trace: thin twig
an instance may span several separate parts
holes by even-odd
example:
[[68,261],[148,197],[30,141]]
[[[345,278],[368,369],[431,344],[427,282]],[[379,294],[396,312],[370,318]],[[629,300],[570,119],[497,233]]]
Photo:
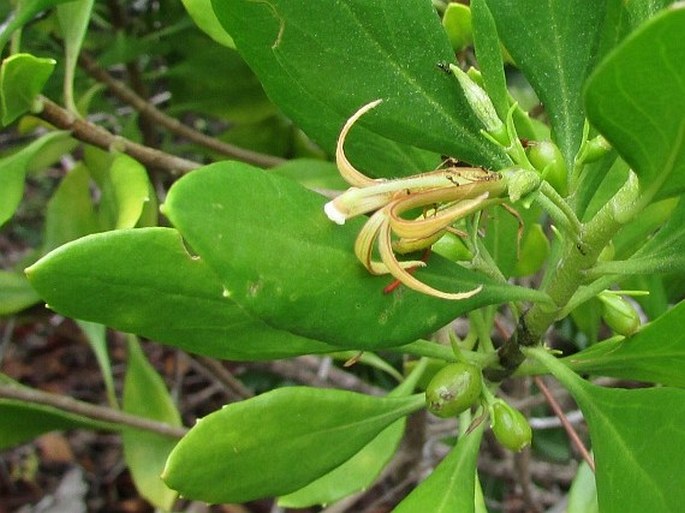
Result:
[[138,144],[120,136],[115,135],[101,127],[78,117],[45,97],[40,96],[38,100],[42,108],[35,115],[59,129],[71,131],[73,137],[84,142],[106,150],[117,149],[129,155],[148,167],[164,169],[170,172],[180,172],[184,173],[200,167],[199,163],[185,159],[151,148]]
[[177,439],[184,437],[188,430],[183,427],[178,427],[133,415],[107,407],[95,405],[74,399],[70,397],[49,393],[26,387],[22,387],[0,384],[0,398],[17,400],[33,404],[38,404],[55,408],[62,411],[79,415],[97,421],[149,431],[164,436]]
[[197,144],[226,156],[248,163],[263,167],[272,167],[284,163],[285,159],[245,149],[206,135],[186,125],[182,124],[179,120],[167,115],[127,86],[122,82],[114,78],[91,57],[82,53],[79,60],[82,67],[90,76],[107,86],[110,91],[122,101],[130,105],[145,118],[160,126],[164,127],[172,132]]
[[544,382],[540,377],[536,376],[534,379],[536,385],[545,397],[548,403],[561,422],[570,439],[588,465],[594,473],[595,471],[595,465],[592,457],[580,438],[574,427],[569,421],[562,409]]
[[194,359],[205,368],[225,387],[241,398],[249,398],[255,396],[254,392],[249,389],[228,370],[223,365],[221,362],[215,359],[203,356],[195,356]]

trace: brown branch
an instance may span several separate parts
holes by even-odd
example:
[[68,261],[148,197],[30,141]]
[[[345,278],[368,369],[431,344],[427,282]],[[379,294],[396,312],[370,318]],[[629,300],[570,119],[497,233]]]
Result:
[[196,362],[207,370],[223,387],[239,397],[244,399],[253,397],[255,393],[249,389],[239,380],[219,361],[215,359],[203,356],[194,356],[193,358]]
[[187,429],[140,417],[107,407],[95,405],[74,399],[70,397],[49,393],[26,387],[19,387],[10,385],[0,384],[0,398],[10,399],[52,407],[62,411],[79,415],[94,420],[149,431],[164,436],[177,439],[186,435]]
[[536,376],[534,379],[536,385],[545,397],[548,403],[555,414],[560,420],[564,428],[573,444],[594,473],[595,471],[595,465],[592,457],[580,438],[574,427],[569,421],[558,402],[556,400],[544,382],[540,377]]
[[251,164],[263,167],[272,167],[284,163],[285,159],[245,149],[206,135],[182,123],[178,120],[167,115],[128,87],[122,82],[114,78],[91,57],[82,53],[79,60],[82,67],[90,76],[107,86],[110,91],[122,101],[132,106],[141,116],[166,129],[197,144],[226,156]]
[[81,141],[106,150],[117,149],[129,155],[148,167],[164,169],[170,172],[179,172],[184,173],[201,167],[199,163],[171,155],[162,151],[138,144],[120,136],[115,135],[101,127],[78,117],[45,97],[41,96],[38,99],[41,108],[39,112],[34,112],[35,115],[59,129],[70,131],[73,137]]

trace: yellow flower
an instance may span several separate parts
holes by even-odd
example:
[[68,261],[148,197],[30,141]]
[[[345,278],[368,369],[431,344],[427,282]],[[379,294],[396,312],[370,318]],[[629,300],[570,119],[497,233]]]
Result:
[[[369,272],[376,275],[388,273],[411,289],[444,299],[459,300],[471,297],[482,290],[482,285],[466,292],[450,293],[438,290],[422,282],[410,274],[406,269],[426,266],[425,262],[417,260],[399,262],[394,252],[407,252],[429,247],[447,231],[455,221],[488,206],[504,202],[503,196],[507,191],[507,182],[501,173],[490,172],[479,168],[451,167],[398,179],[372,179],[357,170],[348,160],[344,151],[344,143],[350,129],[361,116],[381,103],[381,99],[362,106],[344,125],[338,139],[336,151],[336,162],[342,177],[353,187],[325,205],[324,210],[329,219],[341,225],[348,219],[363,214],[374,212],[361,230],[355,242],[355,254]],[[425,213],[414,219],[405,219],[402,214],[417,208],[423,208]],[[373,259],[373,251],[377,244],[380,262]]]

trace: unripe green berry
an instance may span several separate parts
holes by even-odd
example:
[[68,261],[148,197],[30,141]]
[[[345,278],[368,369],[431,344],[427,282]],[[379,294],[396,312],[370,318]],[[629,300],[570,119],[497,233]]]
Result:
[[550,141],[534,141],[529,143],[527,151],[527,155],[530,162],[539,172],[543,174],[545,180],[562,196],[567,196],[567,173],[565,163],[562,155],[558,147]]
[[456,416],[469,408],[481,395],[482,381],[480,369],[473,365],[463,362],[458,362],[444,367],[436,373],[428,385],[426,391],[426,401],[428,410],[437,416],[444,418]]
[[606,291],[599,294],[598,297],[602,304],[602,317],[606,324],[615,332],[620,335],[629,336],[635,333],[640,328],[640,319],[636,310],[628,301],[616,294]]
[[491,407],[491,427],[496,438],[503,446],[513,451],[518,452],[530,444],[532,439],[532,431],[528,422],[524,415],[519,411],[501,400],[497,400]]

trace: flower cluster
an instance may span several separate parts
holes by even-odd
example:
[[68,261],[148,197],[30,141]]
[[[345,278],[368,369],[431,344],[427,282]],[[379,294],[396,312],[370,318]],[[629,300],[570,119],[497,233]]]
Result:
[[[438,290],[420,281],[411,274],[407,269],[426,266],[422,260],[397,261],[396,253],[405,253],[429,247],[449,230],[455,221],[491,205],[502,203],[506,198],[508,180],[504,174],[477,168],[451,167],[398,179],[371,179],[353,167],[345,155],[344,144],[347,134],[360,117],[383,101],[377,100],[362,106],[343,126],[337,143],[336,160],[341,175],[351,186],[347,191],[325,205],[325,212],[329,219],[341,225],[349,218],[373,212],[358,235],[355,244],[355,254],[369,272],[376,275],[388,273],[411,289],[444,299],[459,300],[471,297],[482,289],[482,285],[465,292],[451,293]],[[407,220],[403,215],[416,209],[423,209],[423,214]],[[377,244],[380,261],[374,260],[374,249]]]

